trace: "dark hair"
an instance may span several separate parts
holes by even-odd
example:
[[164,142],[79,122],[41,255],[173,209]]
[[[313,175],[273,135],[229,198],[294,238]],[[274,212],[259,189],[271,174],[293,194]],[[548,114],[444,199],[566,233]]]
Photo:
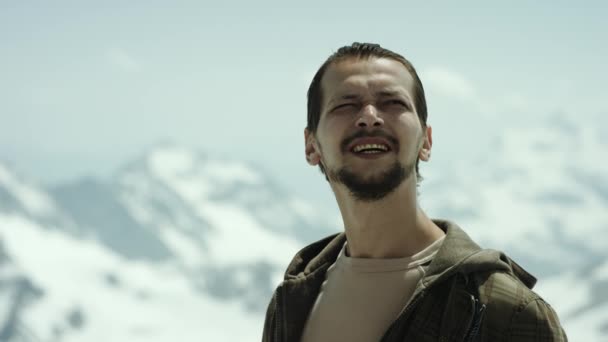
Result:
[[[390,50],[383,48],[378,44],[353,42],[351,45],[344,46],[340,48],[334,53],[323,63],[314,76],[308,90],[307,99],[307,128],[311,133],[316,134],[321,114],[322,93],[321,84],[322,79],[328,67],[332,64],[344,59],[353,58],[363,59],[366,58],[385,58],[392,59],[402,64],[410,73],[414,80],[413,92],[414,104],[417,113],[423,127],[426,127],[428,113],[423,85],[413,65],[404,57]],[[419,160],[416,160],[416,173],[421,180],[418,167]],[[322,173],[325,173],[323,166],[319,164]]]

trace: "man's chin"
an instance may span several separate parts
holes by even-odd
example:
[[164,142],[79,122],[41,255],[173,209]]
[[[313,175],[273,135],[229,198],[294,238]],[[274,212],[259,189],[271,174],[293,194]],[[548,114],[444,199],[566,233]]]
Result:
[[363,170],[359,172],[355,170],[343,168],[337,172],[332,174],[332,178],[338,183],[345,185],[349,190],[354,198],[364,201],[372,201],[381,199],[395,190],[411,174],[410,168],[406,168],[395,162],[392,166],[384,170]]
[[375,184],[387,182],[387,178],[394,177],[398,176],[401,172],[400,168],[395,167],[400,164],[394,164],[388,165],[384,164],[381,168],[380,165],[368,166],[349,167],[348,169],[344,169],[339,172],[342,174],[348,174],[352,179],[356,179],[358,183],[367,184]]
[[376,174],[366,175],[359,175],[353,174],[351,180],[363,186],[367,186],[371,187],[378,186],[381,184],[387,183],[390,180],[387,180],[384,174],[380,173],[374,173]]

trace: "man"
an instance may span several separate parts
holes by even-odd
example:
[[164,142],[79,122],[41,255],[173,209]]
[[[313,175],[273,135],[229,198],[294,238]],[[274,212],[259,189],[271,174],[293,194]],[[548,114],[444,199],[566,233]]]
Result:
[[338,50],[323,64],[314,77],[308,92],[308,122],[305,131],[305,155],[309,164],[319,166],[333,190],[344,222],[345,232],[331,236],[305,247],[296,255],[286,271],[284,280],[277,288],[268,307],[263,335],[263,342],[314,342],[337,341],[359,342],[420,341],[568,341],[553,309],[531,289],[537,280],[501,252],[480,249],[456,224],[449,221],[429,219],[418,204],[419,160],[428,161],[431,155],[432,129],[427,123],[427,112],[423,86],[413,66],[402,56],[374,44],[353,43]]

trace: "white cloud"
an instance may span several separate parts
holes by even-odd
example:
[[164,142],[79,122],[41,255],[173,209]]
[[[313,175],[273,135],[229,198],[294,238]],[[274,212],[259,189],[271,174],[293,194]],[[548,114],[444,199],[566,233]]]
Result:
[[423,79],[426,86],[430,90],[440,95],[455,98],[460,100],[477,102],[478,96],[477,90],[469,80],[460,74],[442,67],[433,67],[421,72],[421,78]]
[[454,100],[465,106],[470,106],[476,110],[476,114],[489,118],[508,107],[526,106],[526,98],[514,93],[503,99],[502,96],[495,96],[497,94],[480,91],[479,87],[467,77],[446,67],[436,66],[421,70],[420,75],[426,90],[427,97],[431,98],[434,103],[440,103],[446,100]]
[[141,70],[141,64],[136,60],[128,53],[124,49],[118,48],[110,48],[106,53],[106,57],[109,61],[112,64],[127,72],[137,72]]

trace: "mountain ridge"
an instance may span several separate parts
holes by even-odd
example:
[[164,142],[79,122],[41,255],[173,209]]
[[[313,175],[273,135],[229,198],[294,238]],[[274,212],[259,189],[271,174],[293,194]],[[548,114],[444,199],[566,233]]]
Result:
[[[299,199],[274,181],[273,176],[249,164],[218,158],[172,144],[157,145],[127,163],[108,179],[88,177],[48,187],[36,185],[4,164],[0,165],[0,335],[9,341],[87,341],[126,340],[159,341],[189,339],[244,341],[259,335],[268,299],[294,253],[306,244],[339,230],[339,223],[308,202]],[[428,169],[420,204],[433,216],[454,220],[485,247],[501,249],[540,278],[537,291],[557,309],[571,339],[600,340],[608,337],[608,299],[606,280],[608,256],[604,227],[608,222],[606,189],[608,169],[595,159],[605,148],[599,128],[565,117],[550,123],[552,116],[529,123],[526,127],[506,124],[504,134],[488,147],[488,153],[478,160],[463,160],[440,172]],[[243,327],[237,331],[223,321],[237,319]]]

